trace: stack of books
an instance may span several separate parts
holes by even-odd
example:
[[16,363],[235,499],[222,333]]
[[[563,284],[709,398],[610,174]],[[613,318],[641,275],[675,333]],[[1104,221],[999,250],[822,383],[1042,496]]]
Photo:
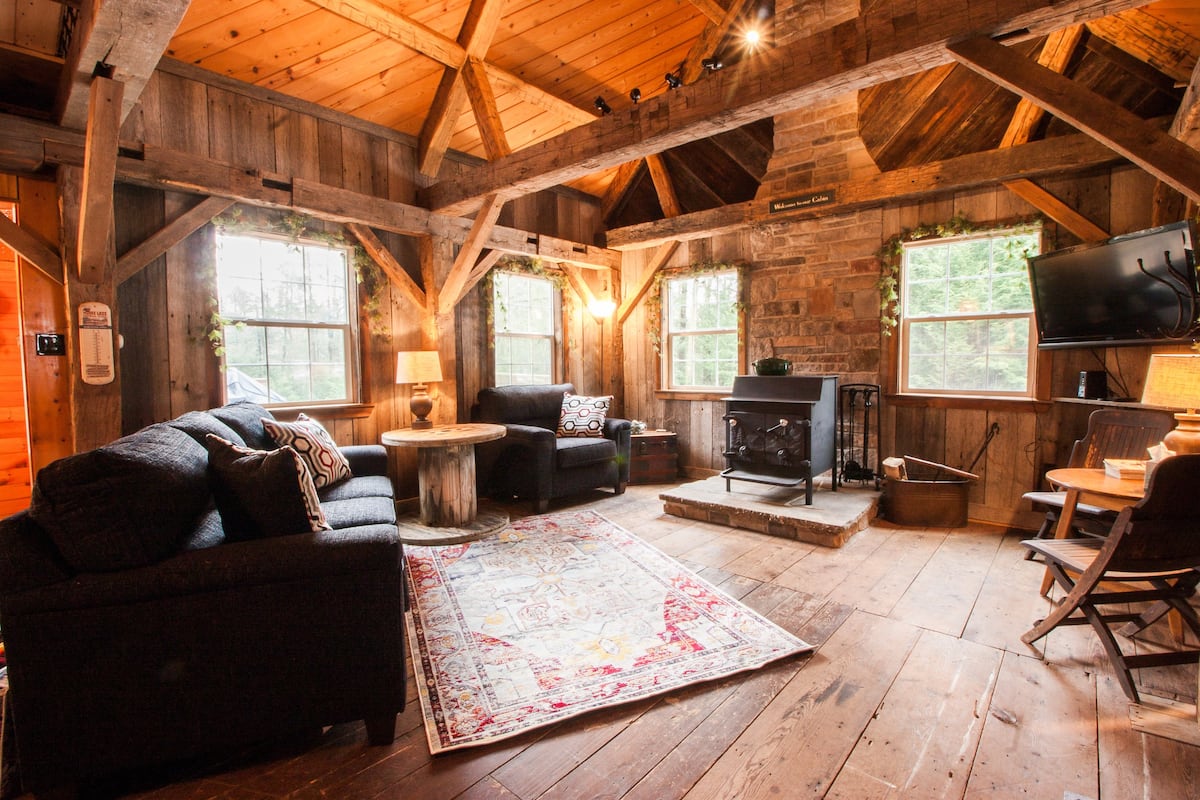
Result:
[[1144,479],[1146,472],[1146,461],[1134,459],[1105,458],[1104,462],[1106,474],[1111,477],[1122,479]]

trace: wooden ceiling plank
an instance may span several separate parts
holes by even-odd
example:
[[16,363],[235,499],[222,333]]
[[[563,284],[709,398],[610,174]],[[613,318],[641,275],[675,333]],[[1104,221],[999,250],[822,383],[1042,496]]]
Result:
[[456,257],[452,268],[439,292],[438,309],[439,314],[447,314],[451,312],[462,297],[468,279],[480,254],[485,247],[492,230],[506,201],[496,194],[487,199],[472,223],[471,228]]
[[1027,37],[1043,35],[1070,23],[1081,22],[1138,5],[1140,0],[1064,0],[996,0],[965,15],[957,2],[943,0],[898,8],[881,3],[861,17],[796,39],[695,83],[642,102],[638,107],[604,116],[594,122],[434,184],[420,192],[425,205],[436,210],[460,214],[477,206],[483,197],[501,191],[508,199],[537,191],[701,137],[705,137],[834,96],[919,72],[950,61],[945,42],[982,32],[1028,31]]
[[149,263],[165,253],[175,245],[233,205],[234,201],[228,198],[211,196],[203,199],[198,203],[139,244],[129,249],[118,258],[114,275],[114,285],[119,285],[139,272]]
[[189,0],[122,0],[118,3],[88,0],[81,5],[63,70],[57,98],[55,118],[65,127],[83,129],[87,122],[90,103],[90,84],[99,64],[107,65],[106,76],[123,84],[124,92],[118,122],[123,121],[136,103],[187,9]]
[[1005,187],[1022,198],[1085,242],[1100,241],[1109,238],[1109,233],[1075,210],[1052,194],[1028,179],[1004,182]]
[[682,210],[671,179],[663,159],[658,153],[646,156],[645,161],[665,217],[669,218],[679,216]]
[[636,177],[645,162],[643,158],[621,164],[607,188],[601,201],[601,217],[607,219],[620,204],[633,184]]
[[1019,56],[985,36],[950,45],[950,52],[963,64],[998,84],[1036,103],[1073,126],[1089,134],[1194,200],[1200,199],[1200,153],[1116,104],[1081,87],[1063,76]]
[[1089,32],[1167,75],[1177,82],[1187,81],[1197,61],[1195,54],[1200,50],[1200,46],[1196,39],[1180,28],[1167,24],[1141,9],[1132,9],[1121,13],[1089,21],[1087,25]]
[[371,0],[309,0],[315,4],[338,15],[384,35],[446,66],[458,69],[466,59],[466,51],[459,43],[417,22]]
[[943,194],[1022,178],[1071,173],[1112,163],[1120,159],[1111,150],[1084,133],[1025,144],[1016,147],[960,156],[939,162],[895,170],[852,182],[827,187],[836,202],[808,210],[770,213],[768,199],[758,199],[663,220],[610,230],[606,235],[608,247],[617,250],[640,249],[678,240],[684,241],[716,235],[771,221],[848,213],[860,208],[911,200],[934,193]]
[[475,58],[469,58],[462,71],[462,75],[466,91],[487,156],[491,160],[511,154],[512,150],[508,142],[496,105],[496,100],[482,62]]
[[653,284],[656,275],[670,260],[680,245],[680,241],[668,241],[658,244],[658,248],[652,257],[647,269],[635,291],[621,303],[616,315],[618,324],[623,324],[635,308],[645,296]]
[[110,274],[113,258],[110,246],[114,217],[113,194],[117,163],[122,100],[124,87],[121,82],[99,76],[92,78],[85,142],[77,247],[77,273],[82,283],[99,284]]
[[0,240],[18,254],[58,284],[63,284],[62,259],[52,246],[35,233],[19,226],[4,215],[0,213]]
[[416,283],[369,226],[358,223],[348,223],[347,227],[358,240],[375,263],[381,268],[392,284],[414,304],[420,308],[426,308],[427,300],[426,293]]

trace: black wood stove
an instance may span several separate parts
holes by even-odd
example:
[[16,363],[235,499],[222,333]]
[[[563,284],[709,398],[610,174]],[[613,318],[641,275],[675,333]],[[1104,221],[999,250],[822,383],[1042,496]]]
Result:
[[724,453],[727,467],[721,474],[726,480],[726,491],[733,479],[783,486],[806,485],[806,504],[811,505],[813,498],[813,478],[827,471],[833,470],[833,490],[837,489],[835,434],[837,407],[837,377],[824,375],[762,376],[735,376],[732,396],[725,399],[726,444]]

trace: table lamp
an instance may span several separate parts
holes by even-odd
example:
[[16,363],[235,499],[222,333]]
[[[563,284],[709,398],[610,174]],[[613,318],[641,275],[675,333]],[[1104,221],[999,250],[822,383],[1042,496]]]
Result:
[[1142,397],[1143,404],[1187,409],[1175,414],[1176,428],[1164,437],[1163,444],[1176,453],[1200,453],[1200,414],[1196,413],[1200,406],[1200,355],[1178,354],[1152,354]]
[[413,417],[411,429],[425,429],[433,427],[433,423],[425,417],[432,411],[433,403],[425,384],[443,380],[438,352],[434,351],[402,351],[397,353],[396,384],[414,384],[410,403],[410,407]]

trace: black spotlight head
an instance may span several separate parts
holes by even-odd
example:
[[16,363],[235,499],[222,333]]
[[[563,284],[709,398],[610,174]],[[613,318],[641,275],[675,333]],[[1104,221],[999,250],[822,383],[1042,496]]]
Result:
[[669,72],[664,76],[669,89],[678,89],[682,84],[682,79],[677,75]]
[[631,90],[629,95],[632,102],[636,105],[641,100],[642,94],[639,88],[635,88]]
[[612,112],[611,108],[604,100],[601,96],[597,96],[594,101],[594,106],[602,115],[606,115]]
[[706,58],[702,60],[701,64],[704,69],[711,71],[717,71],[722,69],[724,65],[718,58]]

